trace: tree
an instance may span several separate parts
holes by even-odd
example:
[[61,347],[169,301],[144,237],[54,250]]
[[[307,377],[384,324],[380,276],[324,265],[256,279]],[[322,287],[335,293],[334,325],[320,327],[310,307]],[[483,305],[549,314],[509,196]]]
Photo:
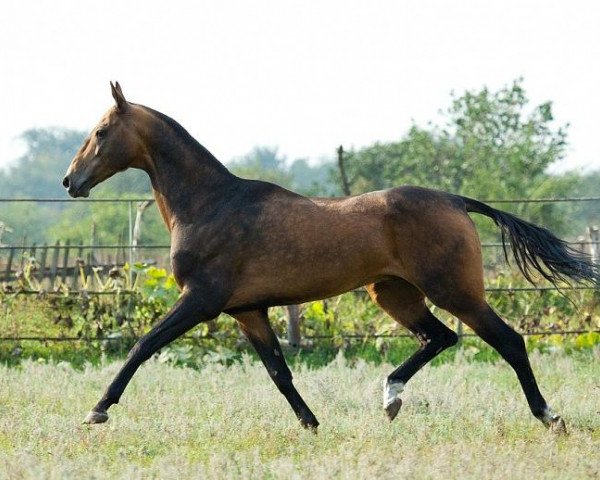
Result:
[[[41,128],[26,130],[21,136],[26,146],[26,152],[5,172],[0,171],[0,195],[4,198],[60,198],[66,195],[61,180],[75,154],[85,138],[85,134],[80,131],[61,128]],[[104,184],[98,187],[98,191],[112,189],[119,191],[146,193],[150,192],[149,182],[146,175],[140,171],[130,170],[124,174],[116,176]]]
[[491,93],[486,87],[477,92],[466,92],[460,97],[453,97],[451,106],[442,113],[447,122],[442,127],[431,123],[425,129],[414,124],[404,137],[393,143],[378,143],[360,150],[350,152],[347,158],[347,167],[353,192],[390,187],[406,182],[467,195],[491,198],[526,197],[539,181],[545,180],[547,167],[564,156],[566,145],[566,127],[553,128],[552,104],[548,102],[537,106],[527,115],[528,100],[519,79],[510,86]]
[[[62,128],[28,129],[21,136],[26,145],[26,152],[6,171],[0,171],[0,196],[4,198],[68,198],[61,181],[73,157],[85,138],[84,132]],[[25,237],[28,242],[36,242],[72,239],[89,239],[91,224],[99,216],[103,216],[107,219],[108,235],[114,243],[119,236],[113,230],[119,229],[111,218],[111,208],[105,204],[84,208],[81,204],[49,203],[3,203],[0,212],[0,220],[13,227],[13,233],[8,236],[10,243],[21,243]],[[146,174],[140,171],[131,170],[112,178],[97,187],[95,191],[95,197],[118,197],[124,192],[137,197],[150,195],[150,185]],[[145,233],[149,234],[154,230],[148,229]]]
[[231,162],[228,166],[233,173],[244,178],[256,179],[271,182],[300,193],[308,195],[328,195],[335,189],[329,184],[329,173],[332,168],[331,164],[323,163],[312,167],[306,159],[296,159],[289,167],[284,156],[280,156],[276,147],[256,147],[246,155]]
[[[494,93],[486,88],[474,92],[468,91],[458,97],[453,95],[450,107],[441,113],[446,120],[442,126],[431,123],[424,128],[414,124],[400,141],[389,143],[378,143],[348,154],[346,166],[353,193],[407,184],[413,184],[484,199],[526,198],[540,195],[556,179],[547,173],[547,168],[565,155],[567,126],[555,126],[550,102],[537,105],[528,111],[529,103],[520,79]],[[529,211],[528,218],[548,225],[557,226],[550,206]],[[562,181],[563,189],[568,182]]]
[[277,147],[255,147],[252,151],[240,158],[234,160],[228,166],[233,173],[244,178],[257,179],[274,183],[289,188],[291,187],[292,179],[285,166],[285,157],[279,156]]

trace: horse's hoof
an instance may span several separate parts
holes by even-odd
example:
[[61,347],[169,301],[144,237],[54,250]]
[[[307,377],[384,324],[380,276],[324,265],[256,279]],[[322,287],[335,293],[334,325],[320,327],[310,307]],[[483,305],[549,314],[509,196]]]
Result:
[[96,424],[103,423],[107,421],[109,417],[106,411],[97,411],[93,410],[88,413],[83,423],[86,424]]
[[399,412],[401,408],[402,404],[402,400],[398,397],[385,406],[385,411],[389,420],[393,421]]
[[310,431],[315,434],[317,433],[317,429],[319,425],[319,423],[317,419],[313,417],[313,418],[307,421],[303,420],[301,420],[301,424],[305,429]]
[[559,416],[555,416],[557,417],[553,418],[548,427],[550,432],[555,435],[566,435],[567,431],[566,426],[564,420]]
[[318,432],[318,423],[315,425],[303,424],[303,427],[310,432],[316,435]]

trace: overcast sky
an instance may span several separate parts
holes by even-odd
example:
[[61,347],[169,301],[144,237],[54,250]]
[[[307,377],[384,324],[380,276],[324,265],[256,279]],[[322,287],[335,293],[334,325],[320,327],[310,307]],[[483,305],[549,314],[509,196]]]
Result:
[[62,126],[89,131],[112,101],[108,80],[119,80],[128,99],[156,108],[181,122],[198,140],[224,162],[248,152],[255,145],[277,146],[288,159],[330,157],[339,143],[348,147],[398,139],[414,121],[437,120],[437,110],[448,105],[451,93],[488,86],[496,90],[521,75],[532,102],[554,101],[557,122],[571,124],[569,155],[561,168],[600,168],[599,135],[600,92],[600,3],[591,1],[497,1],[464,0],[374,1],[324,0],[317,2],[279,0],[167,2],[163,0],[130,1],[4,0],[0,4],[0,166],[16,158],[21,152],[17,136],[30,127]]

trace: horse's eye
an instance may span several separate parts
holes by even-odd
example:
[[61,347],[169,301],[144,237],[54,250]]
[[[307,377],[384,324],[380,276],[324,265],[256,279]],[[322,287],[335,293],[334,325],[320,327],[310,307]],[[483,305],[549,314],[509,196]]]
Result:
[[99,139],[103,139],[106,135],[106,130],[101,128],[96,131],[96,137]]

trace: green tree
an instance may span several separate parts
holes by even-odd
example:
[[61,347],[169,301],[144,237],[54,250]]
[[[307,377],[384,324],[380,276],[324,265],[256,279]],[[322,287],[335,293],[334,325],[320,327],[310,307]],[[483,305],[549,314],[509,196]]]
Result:
[[564,156],[566,145],[566,127],[554,128],[551,102],[536,106],[527,114],[528,101],[520,79],[511,85],[492,93],[487,87],[477,92],[466,91],[461,97],[453,96],[451,106],[442,113],[446,121],[442,126],[430,124],[425,128],[413,125],[404,137],[397,142],[375,144],[347,155],[347,170],[354,193],[408,183],[479,197],[492,198],[527,197],[539,184],[547,179],[546,168]]
[[[122,229],[120,215],[112,204],[85,204],[81,202],[65,203],[19,203],[3,202],[0,206],[0,220],[12,227],[13,231],[4,238],[4,242],[15,244],[36,242],[62,240],[89,240],[91,233],[91,224],[94,222],[107,228],[106,235],[115,243],[120,234],[116,230]],[[85,137],[83,132],[60,128],[28,129],[21,136],[26,146],[26,152],[7,171],[0,171],[0,197],[5,198],[68,198],[61,180],[72,159]],[[150,197],[150,184],[146,174],[138,170],[130,170],[122,174],[117,175],[95,188],[94,198],[119,197],[123,194],[138,197]],[[154,228],[145,228],[143,232],[143,238],[153,235],[161,239]],[[125,219],[127,225],[127,209],[123,208]],[[146,215],[151,218],[153,213]],[[121,238],[127,239],[127,234]]]
[[0,172],[0,195],[5,198],[22,197],[30,197],[34,198],[53,197],[63,194],[64,189],[61,184],[62,177],[75,153],[81,144],[85,136],[82,132],[59,128],[49,129],[31,129],[24,132],[21,137],[26,146],[26,152],[6,171]]
[[[62,183],[62,178],[75,154],[86,136],[83,132],[64,128],[41,128],[27,130],[21,136],[26,146],[26,152],[7,171],[0,171],[0,195],[4,198],[58,198],[65,197],[66,193]],[[106,182],[98,187],[96,191],[101,191],[102,189],[146,194],[150,192],[150,185],[146,175],[142,171],[130,170],[123,174],[114,176]]]
[[228,164],[228,168],[235,174],[244,178],[256,179],[271,182],[300,193],[310,195],[326,195],[331,193],[335,190],[329,182],[329,173],[332,168],[331,164],[323,163],[312,167],[306,159],[297,159],[288,166],[285,157],[279,155],[277,147],[255,147],[252,151]]
[[[520,79],[496,92],[484,88],[479,91],[468,91],[460,96],[453,96],[451,106],[441,113],[445,121],[442,126],[431,123],[424,128],[414,124],[398,142],[380,143],[349,153],[345,164],[353,193],[407,184],[419,185],[483,199],[525,198],[539,196],[559,188],[563,192],[573,183],[572,179],[553,177],[547,173],[547,168],[565,156],[567,126],[555,126],[551,103],[547,102],[531,108]],[[554,213],[555,205],[528,209],[527,218],[561,230]]]
[[234,160],[228,164],[228,168],[235,174],[243,178],[256,179],[271,182],[287,188],[291,188],[292,178],[286,168],[285,161],[285,157],[280,156],[276,147],[255,147],[252,151],[240,158]]

